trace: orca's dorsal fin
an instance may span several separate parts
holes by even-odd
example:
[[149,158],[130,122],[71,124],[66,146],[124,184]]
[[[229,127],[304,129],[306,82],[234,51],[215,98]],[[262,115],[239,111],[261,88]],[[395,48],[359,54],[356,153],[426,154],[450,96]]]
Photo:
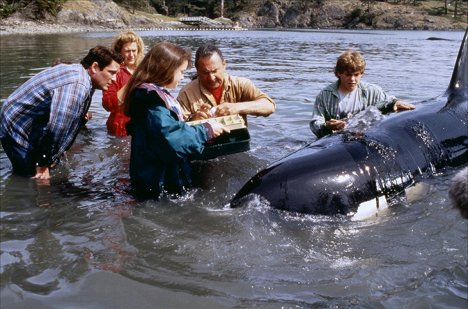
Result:
[[447,96],[456,92],[464,97],[468,97],[468,38],[467,40],[468,32],[468,28],[467,28],[464,35],[460,49],[454,68],[449,86],[446,92]]

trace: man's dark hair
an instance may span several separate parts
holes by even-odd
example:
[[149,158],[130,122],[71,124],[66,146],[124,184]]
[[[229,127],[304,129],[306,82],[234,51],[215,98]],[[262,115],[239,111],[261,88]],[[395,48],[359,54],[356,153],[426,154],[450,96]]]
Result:
[[103,46],[97,46],[90,49],[87,55],[82,59],[81,63],[86,70],[95,62],[97,62],[100,69],[104,69],[106,66],[110,65],[113,60],[119,63],[119,64],[123,62],[123,58],[120,54],[113,51]]
[[222,61],[224,61],[224,58],[222,53],[219,48],[214,45],[210,44],[206,44],[199,47],[196,52],[195,59],[195,65],[196,69],[198,67],[198,63],[200,58],[209,57],[216,53],[218,54]]

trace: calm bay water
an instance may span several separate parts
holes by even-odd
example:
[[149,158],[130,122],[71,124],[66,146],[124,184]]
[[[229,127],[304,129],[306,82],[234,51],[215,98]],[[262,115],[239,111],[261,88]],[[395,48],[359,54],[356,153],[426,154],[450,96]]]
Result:
[[[213,42],[221,47],[228,62],[228,73],[247,77],[277,101],[277,113],[267,118],[248,118],[251,137],[251,151],[195,164],[199,188],[183,199],[138,203],[127,194],[128,176],[129,138],[115,138],[107,135],[105,124],[108,115],[100,105],[101,93],[96,91],[91,109],[93,118],[82,131],[60,167],[55,170],[50,185],[11,175],[9,162],[0,147],[0,221],[0,292],[2,308],[343,308],[464,308],[468,307],[467,224],[451,206],[447,194],[449,182],[456,170],[441,170],[439,176],[425,179],[426,191],[415,200],[402,199],[378,217],[360,221],[352,221],[343,217],[322,217],[279,212],[260,204],[240,209],[231,209],[225,206],[240,187],[260,169],[313,140],[308,127],[312,104],[319,90],[335,79],[332,69],[337,56],[346,49],[358,49],[364,53],[368,66],[364,80],[378,84],[402,99],[415,102],[442,94],[448,85],[463,32],[334,31],[284,32],[272,31],[192,32],[174,31],[160,32],[142,31],[147,47],[161,40],[169,40],[195,50],[202,42]],[[115,33],[0,36],[0,96],[2,100],[28,78],[52,63],[55,58],[77,62],[96,44],[109,45]],[[447,40],[427,40],[430,36]]]

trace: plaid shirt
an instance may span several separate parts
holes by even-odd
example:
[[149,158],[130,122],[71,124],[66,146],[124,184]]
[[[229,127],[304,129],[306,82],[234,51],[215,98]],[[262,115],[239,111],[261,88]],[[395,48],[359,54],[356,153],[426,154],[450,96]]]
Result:
[[89,108],[94,90],[88,73],[81,64],[62,64],[47,69],[34,76],[14,91],[4,102],[0,116],[0,138],[8,135],[21,146],[32,152],[38,166],[48,166],[59,161],[60,156],[71,146],[78,132],[82,120]]

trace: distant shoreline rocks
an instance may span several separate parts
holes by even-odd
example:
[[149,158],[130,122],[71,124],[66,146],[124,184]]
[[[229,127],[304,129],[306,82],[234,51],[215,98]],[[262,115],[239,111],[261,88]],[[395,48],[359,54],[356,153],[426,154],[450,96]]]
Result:
[[40,22],[15,19],[0,20],[0,35],[23,34],[29,35],[40,34],[73,33],[100,32],[117,32],[125,30],[143,31],[150,30],[186,30],[190,31],[205,30],[248,30],[245,28],[221,26],[220,27],[206,28],[201,28],[191,27],[178,22],[166,22],[154,25],[122,26],[116,27],[100,25],[67,24],[63,24],[47,22]]
[[63,24],[59,24],[43,22],[39,22],[20,20],[10,20],[4,21],[3,19],[0,23],[0,35],[17,34],[43,34],[66,33],[95,32],[104,31],[118,31],[118,30],[106,28],[107,27],[85,25]]
[[[108,27],[100,25],[65,24],[61,24],[46,22],[40,22],[20,20],[8,21],[0,20],[0,36],[6,35],[19,34],[25,35],[46,34],[71,33],[104,32],[116,32],[124,30],[144,31],[147,30],[191,30],[195,31],[200,30],[257,30],[280,31],[303,31],[318,30],[317,28],[313,29],[303,28],[285,28],[281,27],[277,28],[243,28],[239,27],[213,28],[200,28],[202,29],[181,26],[180,24],[174,25],[169,24],[165,25],[150,26],[144,27]],[[446,29],[444,30],[428,30],[431,31],[463,31],[458,29]],[[392,30],[390,29],[368,29],[371,30]],[[332,28],[329,30],[339,30],[342,28]],[[322,28],[319,30],[326,30],[329,28]],[[425,30],[412,30],[415,31],[427,31]],[[363,29],[353,29],[358,31]],[[341,29],[344,30],[353,30],[351,29]]]

